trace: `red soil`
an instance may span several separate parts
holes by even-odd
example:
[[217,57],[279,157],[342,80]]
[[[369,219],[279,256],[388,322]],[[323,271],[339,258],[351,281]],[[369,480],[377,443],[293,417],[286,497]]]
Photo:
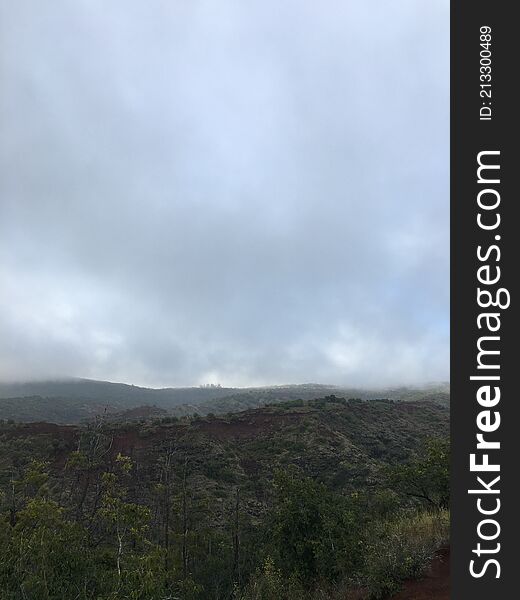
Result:
[[62,425],[46,422],[32,422],[20,424],[14,428],[9,429],[4,433],[9,437],[21,437],[39,435],[50,435],[59,436],[60,438],[69,439],[73,438],[78,430],[78,427],[73,425]]
[[203,421],[194,425],[195,429],[202,432],[215,439],[246,438],[254,438],[261,434],[270,433],[289,425],[299,422],[303,415],[298,413],[294,413],[286,412],[282,414],[272,413],[265,413],[243,412],[240,417],[229,421],[222,419]]
[[444,548],[438,552],[425,576],[419,580],[406,582],[401,592],[391,598],[390,600],[450,600],[450,548]]

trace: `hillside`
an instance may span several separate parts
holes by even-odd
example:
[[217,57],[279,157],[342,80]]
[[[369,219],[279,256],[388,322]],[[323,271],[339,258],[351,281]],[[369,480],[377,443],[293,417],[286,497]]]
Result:
[[[348,598],[344,589],[353,589],[357,598],[381,597],[398,589],[403,581],[426,568],[434,550],[446,541],[446,519],[441,509],[446,506],[447,456],[442,448],[449,431],[449,409],[438,402],[346,399],[330,396],[311,400],[287,401],[223,416],[165,417],[162,409],[131,411],[126,421],[98,420],[82,426],[39,423],[0,423],[0,518],[12,526],[4,530],[7,556],[16,556],[22,546],[38,535],[38,548],[46,538],[47,549],[40,557],[31,551],[20,563],[0,558],[0,581],[13,582],[11,598],[19,599],[17,582],[42,569],[46,587],[50,573],[56,574],[54,597],[67,597],[78,577],[76,555],[84,556],[87,571],[80,576],[89,582],[81,598],[108,597],[113,585],[123,594],[116,568],[122,559],[130,591],[145,577],[144,560],[155,587],[137,598],[162,599],[167,588],[174,597],[190,600],[250,600],[308,598]],[[48,564],[49,557],[63,554],[60,535],[72,553],[65,570]],[[416,473],[422,483],[418,496],[408,474]],[[255,595],[257,586],[274,586],[272,594]],[[52,519],[52,537],[45,534],[47,519]],[[396,573],[394,564],[407,565]],[[26,561],[28,571],[18,571]]]
[[197,417],[178,419],[174,417],[161,417],[140,423],[125,423],[111,422],[83,427],[33,423],[2,426],[2,467],[5,471],[10,459],[9,445],[11,441],[23,439],[32,457],[62,465],[67,453],[76,449],[82,436],[95,432],[110,440],[110,451],[106,460],[120,453],[131,456],[136,462],[147,467],[153,466],[167,445],[177,449],[175,454],[180,461],[188,455],[192,468],[199,464],[206,489],[218,483],[222,477],[234,482],[253,484],[259,475],[266,476],[277,467],[297,463],[306,473],[323,481],[329,481],[339,488],[362,477],[365,485],[370,479],[370,472],[382,462],[405,460],[427,437],[448,435],[449,413],[447,409],[432,402],[394,402],[386,400],[366,401],[327,397],[311,401],[295,401],[223,416]]
[[226,396],[234,392],[234,388],[208,387],[170,388],[154,389],[120,383],[82,379],[66,379],[62,380],[27,382],[23,383],[0,383],[0,399],[5,400],[11,398],[21,399],[22,398],[39,397],[43,399],[66,399],[77,404],[81,402],[94,406],[108,406],[115,409],[125,409],[147,404],[170,408],[183,403],[197,403]]
[[371,399],[384,398],[409,401],[430,400],[449,406],[449,385],[445,384],[411,388],[400,388],[368,390],[313,384],[244,388],[201,387],[153,389],[124,384],[80,379],[73,380],[51,381],[11,384],[0,383],[0,419],[11,419],[17,421],[45,421],[67,424],[77,424],[104,414],[116,415],[146,406],[162,409],[177,417],[198,413],[202,415],[236,412],[270,404],[300,399],[307,400],[322,396],[333,395],[350,398]]

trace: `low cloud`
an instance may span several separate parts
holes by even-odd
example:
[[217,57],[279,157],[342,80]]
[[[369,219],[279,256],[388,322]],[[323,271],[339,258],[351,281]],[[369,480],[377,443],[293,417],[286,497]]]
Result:
[[215,2],[55,1],[50,9],[33,0],[24,0],[0,7],[0,76],[4,90],[0,98],[0,341],[0,376],[3,380],[79,376],[153,385],[190,385],[212,381],[232,385],[317,381],[358,386],[429,381],[449,378],[449,59],[449,3],[385,2]]

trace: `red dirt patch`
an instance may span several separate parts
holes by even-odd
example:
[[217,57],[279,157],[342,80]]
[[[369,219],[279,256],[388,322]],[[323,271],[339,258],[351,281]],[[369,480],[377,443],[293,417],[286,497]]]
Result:
[[302,415],[298,413],[285,413],[281,414],[271,413],[263,413],[245,412],[240,415],[240,418],[228,421],[223,418],[213,420],[205,421],[195,424],[196,430],[204,433],[213,438],[220,439],[239,438],[244,437],[248,438],[273,432],[285,426],[293,424],[299,421]]
[[4,432],[9,437],[31,436],[38,435],[51,435],[65,439],[70,439],[74,437],[78,431],[78,427],[73,425],[63,425],[46,422],[32,422],[21,424]]
[[419,580],[406,582],[401,592],[391,598],[390,600],[450,600],[450,548],[445,548],[438,551],[430,567],[424,577]]

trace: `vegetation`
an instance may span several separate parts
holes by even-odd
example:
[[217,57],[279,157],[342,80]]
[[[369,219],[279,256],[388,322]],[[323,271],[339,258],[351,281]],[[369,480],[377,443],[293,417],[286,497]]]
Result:
[[75,424],[91,420],[100,415],[118,421],[134,420],[167,415],[179,417],[197,414],[204,415],[233,413],[277,403],[311,400],[315,398],[332,395],[370,400],[384,398],[396,401],[431,401],[445,406],[449,406],[449,384],[417,388],[401,388],[369,391],[365,390],[343,389],[332,386],[314,384],[294,385],[254,388],[225,388],[215,385],[186,388],[153,389],[123,384],[81,379],[13,384],[0,383],[0,419],[13,419],[19,422],[43,421],[66,424]]
[[102,418],[83,426],[4,422],[0,427],[0,597],[4,600],[286,600],[347,598],[354,590],[358,598],[384,598],[398,589],[404,579],[419,575],[448,536],[448,410],[442,403],[426,401],[399,402],[350,400],[330,396],[316,400],[296,400],[225,416],[156,417],[138,422],[114,422]]

